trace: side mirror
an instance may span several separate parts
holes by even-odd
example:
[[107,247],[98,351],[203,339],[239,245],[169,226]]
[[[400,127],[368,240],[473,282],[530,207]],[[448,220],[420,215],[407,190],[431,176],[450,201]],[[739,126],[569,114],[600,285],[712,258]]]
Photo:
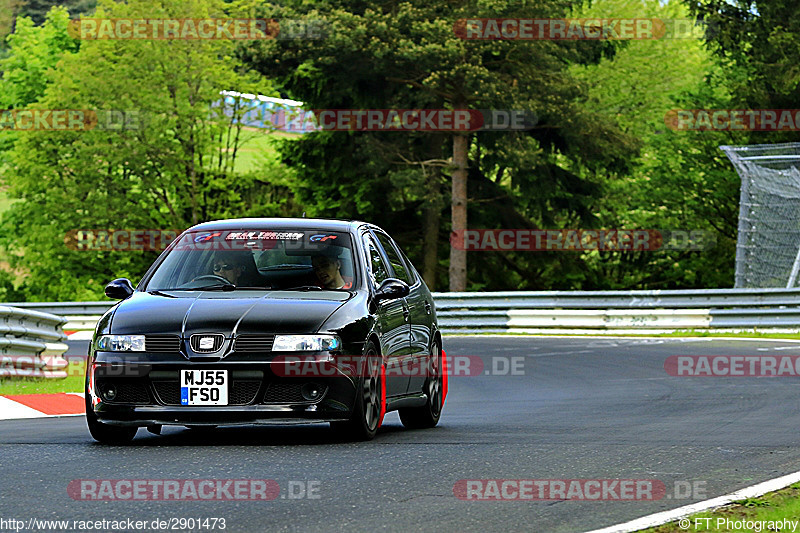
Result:
[[112,281],[105,286],[105,295],[110,298],[115,299],[125,299],[131,296],[135,292],[131,282],[126,278],[120,278]]
[[376,291],[375,296],[377,301],[401,298],[407,296],[410,292],[410,288],[404,281],[394,278],[389,278],[384,280]]

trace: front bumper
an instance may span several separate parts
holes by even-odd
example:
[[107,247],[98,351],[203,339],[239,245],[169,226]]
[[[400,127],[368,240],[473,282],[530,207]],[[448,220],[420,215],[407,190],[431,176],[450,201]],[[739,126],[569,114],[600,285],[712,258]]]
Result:
[[349,415],[340,412],[324,413],[313,411],[281,411],[261,406],[227,407],[196,407],[166,408],[158,406],[145,406],[122,409],[118,406],[103,405],[101,409],[94,408],[99,420],[106,424],[122,426],[176,425],[217,426],[262,425],[292,425],[322,423],[348,420]]
[[[289,377],[276,374],[269,361],[228,364],[220,362],[192,362],[183,360],[114,365],[98,362],[90,366],[89,395],[90,403],[98,420],[108,424],[134,426],[160,425],[221,425],[309,423],[348,420],[356,397],[356,379],[338,372],[309,377]],[[228,406],[181,406],[180,401],[180,369],[228,369]],[[318,398],[308,398],[308,388],[320,391]],[[110,387],[114,388],[114,398],[110,399],[107,393]]]

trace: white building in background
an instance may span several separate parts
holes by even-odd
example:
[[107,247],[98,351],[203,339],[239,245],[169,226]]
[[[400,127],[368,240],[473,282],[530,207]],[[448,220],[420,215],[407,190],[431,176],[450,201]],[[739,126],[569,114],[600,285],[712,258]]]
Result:
[[239,121],[247,126],[291,133],[304,133],[319,130],[312,112],[302,108],[303,102],[287,99],[283,99],[234,91],[221,91],[224,115],[231,117],[236,108],[244,110]]

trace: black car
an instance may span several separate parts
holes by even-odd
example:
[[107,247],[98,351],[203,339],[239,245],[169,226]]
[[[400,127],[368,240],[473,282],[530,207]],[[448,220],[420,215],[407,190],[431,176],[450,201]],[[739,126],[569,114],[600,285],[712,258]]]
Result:
[[90,348],[86,380],[87,423],[94,439],[116,444],[132,440],[140,426],[159,434],[162,425],[203,426],[276,423],[281,424],[328,422],[333,429],[354,439],[373,439],[386,411],[398,410],[403,425],[413,428],[433,427],[438,423],[445,396],[442,343],[431,293],[403,252],[383,230],[365,222],[315,219],[254,218],[206,222],[184,231],[158,258],[135,289],[127,279],[116,279],[106,286],[106,296],[123,300],[103,315],[96,328]]

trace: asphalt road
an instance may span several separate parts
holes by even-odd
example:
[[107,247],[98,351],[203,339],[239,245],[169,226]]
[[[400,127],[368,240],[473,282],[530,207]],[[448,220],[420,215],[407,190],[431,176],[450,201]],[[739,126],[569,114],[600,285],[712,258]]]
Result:
[[[697,499],[710,498],[800,469],[800,378],[683,378],[666,375],[664,360],[674,354],[800,355],[800,344],[698,339],[646,339],[453,337],[444,339],[448,355],[479,355],[488,369],[503,357],[524,357],[521,375],[485,375],[451,378],[449,394],[440,426],[432,430],[405,431],[395,413],[388,415],[376,439],[367,443],[340,443],[332,439],[326,426],[228,428],[202,432],[168,428],[161,437],[140,430],[132,446],[108,447],[93,443],[81,417],[0,422],[0,518],[45,518],[77,520],[120,519],[149,520],[176,517],[225,517],[227,531],[586,531],[697,501],[668,498],[654,501],[462,501],[454,496],[453,485],[460,479],[657,479],[664,482],[671,497],[675,482],[699,482]],[[281,497],[268,502],[75,501],[66,493],[70,480],[87,479],[273,479],[281,486]],[[318,499],[288,499],[289,482],[315,482]]]

